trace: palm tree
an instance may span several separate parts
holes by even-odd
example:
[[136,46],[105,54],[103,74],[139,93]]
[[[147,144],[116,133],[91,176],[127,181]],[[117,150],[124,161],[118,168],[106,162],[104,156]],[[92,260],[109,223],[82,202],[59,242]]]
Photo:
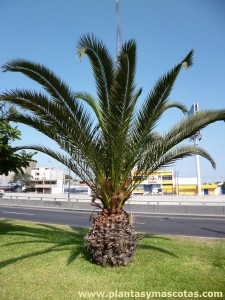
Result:
[[0,98],[20,107],[20,111],[12,115],[10,120],[31,126],[57,142],[64,152],[59,152],[40,145],[29,145],[20,148],[27,149],[33,149],[45,153],[68,167],[82,179],[93,191],[93,204],[102,208],[101,212],[93,216],[93,228],[86,237],[86,242],[91,251],[93,259],[97,264],[124,265],[129,263],[134,256],[139,237],[135,232],[130,215],[123,210],[123,205],[131,196],[133,190],[139,183],[138,175],[132,179],[131,175],[134,168],[136,174],[151,173],[178,160],[195,154],[199,154],[209,160],[215,169],[215,162],[207,152],[198,146],[182,145],[180,143],[209,124],[221,120],[225,120],[225,110],[213,110],[203,111],[191,116],[186,116],[166,133],[161,136],[155,129],[157,124],[164,112],[171,108],[177,108],[186,113],[185,106],[177,102],[170,102],[168,99],[176,79],[183,66],[188,69],[192,64],[193,51],[190,51],[184,59],[167,73],[161,77],[147,96],[143,104],[138,107],[137,102],[142,90],[136,88],[135,80],[136,58],[136,44],[134,40],[130,40],[122,45],[120,53],[115,62],[103,43],[91,35],[85,35],[78,40],[77,53],[81,59],[85,54],[90,59],[98,95],[93,96],[87,92],[74,92],[59,78],[43,65],[20,59],[10,61],[3,66],[3,71],[20,72],[39,83],[45,89],[45,93],[18,89],[7,91],[1,94]]

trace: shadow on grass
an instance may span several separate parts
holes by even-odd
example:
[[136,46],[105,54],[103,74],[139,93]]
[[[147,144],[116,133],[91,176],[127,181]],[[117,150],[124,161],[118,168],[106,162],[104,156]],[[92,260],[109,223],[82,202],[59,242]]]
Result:
[[[88,233],[89,229],[81,228],[69,227],[69,229],[64,228],[60,228],[57,226],[45,224],[40,224],[34,223],[39,227],[31,227],[32,225],[27,226],[14,224],[14,222],[9,220],[3,219],[5,220],[0,220],[0,235],[16,236],[21,237],[21,241],[13,242],[2,245],[1,247],[8,247],[9,252],[11,246],[30,244],[44,244],[48,245],[45,249],[27,253],[17,257],[13,257],[9,259],[0,261],[0,268],[2,268],[21,260],[30,258],[48,253],[63,251],[70,251],[70,254],[67,260],[67,264],[71,263],[81,254],[84,259],[92,263],[91,256],[89,252],[86,248],[84,242],[84,236]],[[146,249],[158,251],[176,257],[176,255],[162,248],[157,247],[152,245],[148,245],[140,244],[139,247],[141,249]],[[151,238],[159,238],[161,237],[152,236],[148,234],[142,237],[146,239]]]
[[[19,225],[15,224],[9,220],[0,220],[0,235],[16,236],[21,237],[20,241],[9,243],[2,245],[2,247],[8,247],[9,251],[11,246],[30,244],[46,244],[47,248],[29,253],[16,257],[11,258],[0,262],[0,269],[6,266],[21,260],[53,252],[65,251],[70,250],[70,254],[67,260],[67,264],[69,264],[75,260],[80,253],[86,260],[91,261],[91,258],[88,252],[85,248],[84,241],[84,237],[87,233],[89,229],[70,227],[67,231],[66,228],[61,229],[57,226],[45,224],[35,224],[41,227],[34,227],[23,225]],[[29,240],[26,238],[30,238]]]
[[[146,245],[140,242],[140,245],[139,243],[138,248],[148,250],[153,250],[158,251],[162,253],[167,254],[176,258],[178,258],[178,256],[172,252],[167,250],[160,247],[159,247],[152,245]],[[149,234],[147,233],[145,234],[141,234],[141,239],[150,240],[154,239],[154,240],[158,239],[159,240],[163,240],[170,241],[170,239],[165,237],[157,236],[153,234]]]

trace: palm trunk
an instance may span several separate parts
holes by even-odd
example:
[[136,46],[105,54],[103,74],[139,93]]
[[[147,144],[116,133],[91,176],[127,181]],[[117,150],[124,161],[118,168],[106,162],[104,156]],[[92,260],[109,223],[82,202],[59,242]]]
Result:
[[136,233],[132,224],[132,219],[130,215],[121,209],[117,209],[117,213],[111,213],[105,209],[100,213],[91,218],[93,222],[92,230],[88,234],[85,239],[87,245],[90,250],[94,262],[100,265],[109,265],[113,266],[122,265],[127,265],[134,257],[138,242],[140,236]]

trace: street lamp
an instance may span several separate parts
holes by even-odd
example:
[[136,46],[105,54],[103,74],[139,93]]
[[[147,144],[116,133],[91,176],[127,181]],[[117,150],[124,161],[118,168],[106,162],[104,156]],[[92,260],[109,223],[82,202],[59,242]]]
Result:
[[[200,167],[199,156],[197,153],[195,156],[196,160],[196,164],[197,178],[197,190],[198,188],[197,195],[201,196],[200,195],[202,194],[201,185]],[[201,132],[199,131],[198,131],[189,139],[193,141],[194,141],[194,146],[198,146],[198,142],[201,140],[202,136]],[[195,114],[199,112],[199,105],[197,102],[193,104],[188,114],[191,115]]]
[[70,181],[71,173],[71,169],[69,169],[69,175],[68,188],[68,201],[70,201]]
[[[50,194],[52,194],[52,189],[51,176],[52,174],[51,173],[52,167],[48,168],[50,169]],[[51,161],[48,162],[52,165]]]

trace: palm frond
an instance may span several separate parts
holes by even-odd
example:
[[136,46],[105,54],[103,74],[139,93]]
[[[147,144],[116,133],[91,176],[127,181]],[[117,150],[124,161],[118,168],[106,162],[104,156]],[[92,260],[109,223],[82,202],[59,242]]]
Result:
[[73,156],[74,153],[79,154],[84,159],[91,169],[93,169],[96,173],[101,172],[101,168],[105,165],[102,162],[103,158],[101,157],[99,147],[97,142],[96,146],[92,141],[82,139],[79,135],[79,131],[74,131],[73,132],[74,128],[69,129],[66,127],[61,129],[55,126],[56,122],[52,124],[43,122],[43,118],[32,116],[28,114],[18,112],[11,117],[11,120],[15,122],[19,122],[29,126],[35,129],[44,134],[57,143],[61,149],[62,149],[70,155]]
[[111,115],[110,116],[115,122],[114,127],[123,127],[129,117],[133,111],[133,104],[132,100],[135,87],[135,83],[134,78],[135,80],[136,60],[136,43],[132,40],[128,41],[130,42],[124,44],[121,50],[120,56],[118,57],[117,64],[115,79],[112,86],[112,91],[110,95],[110,102],[109,100],[110,107],[110,111]]
[[[2,66],[3,72],[11,71],[14,72],[20,72],[42,85],[42,86],[51,96],[53,101],[59,104],[62,110],[67,112],[70,118],[74,120],[80,128],[80,129],[85,130],[85,126],[90,123],[91,117],[87,112],[81,103],[78,103],[75,97],[75,94],[71,92],[69,88],[65,83],[46,67],[40,64],[21,59],[20,59],[10,61]],[[88,135],[90,131],[89,127],[84,134]],[[0,95],[4,100],[4,94]],[[5,101],[9,101],[6,96]],[[37,100],[37,103],[41,104]]]
[[[141,159],[136,166],[136,174],[140,173],[141,174],[147,173],[149,174],[166,167],[176,162],[177,160],[186,158],[195,155],[199,155],[209,161],[214,169],[217,167],[215,162],[209,153],[200,147],[196,146],[178,146],[173,148],[166,152],[162,148],[160,144],[157,150],[157,146],[153,147],[149,147],[148,152],[147,150]],[[143,180],[133,177],[132,183],[129,187],[130,194],[140,183]]]
[[133,118],[134,111],[137,100],[141,93],[141,88],[135,93],[135,82],[134,80],[136,64],[136,43],[132,40],[122,46],[120,55],[117,60],[115,76],[111,86],[111,92],[109,96],[109,112],[104,119],[102,132],[107,146],[106,151],[108,152],[110,169],[111,171],[111,176],[114,180],[113,185],[116,190],[122,177],[115,175],[123,172],[125,164],[129,137],[131,130],[130,130]]
[[53,128],[55,127],[46,126],[46,125],[41,118],[32,116],[29,114],[24,113],[20,112],[17,112],[17,113],[10,117],[10,121],[21,123],[29,126],[44,134],[45,135],[54,140],[57,139],[57,131]]
[[75,95],[76,98],[85,101],[93,110],[100,124],[102,124],[102,112],[99,105],[98,101],[90,94],[86,92],[76,92]]
[[62,103],[73,112],[76,110],[76,102],[74,101],[75,97],[66,84],[51,71],[47,68],[41,64],[32,62],[24,59],[16,59],[10,61],[2,66],[3,72],[11,71],[12,72],[18,72],[22,73],[35,81],[41,85],[57,102]]
[[177,108],[181,110],[184,114],[187,114],[188,112],[188,110],[186,106],[181,103],[173,101],[174,102],[168,102],[163,105],[162,110],[166,111],[167,110],[171,108]]
[[94,176],[88,165],[86,163],[82,158],[79,153],[78,153],[74,151],[70,155],[61,153],[61,152],[51,150],[50,148],[38,145],[25,145],[27,146],[23,146],[17,147],[17,151],[21,149],[30,149],[41,152],[50,156],[69,168],[70,169],[89,185],[93,184],[94,182]]
[[140,109],[137,118],[136,130],[139,134],[141,140],[153,129],[165,110],[165,106],[168,101],[168,98],[171,92],[176,79],[184,63],[188,66],[192,65],[193,50],[191,50],[185,58],[177,65],[171,70],[163,76],[161,77],[152,90],[149,94],[146,100],[143,105]]
[[197,146],[179,146],[175,147],[164,153],[165,149],[161,151],[155,148],[158,152],[153,154],[152,149],[149,149],[150,153],[146,152],[144,157],[143,159],[139,164],[137,169],[142,171],[145,172],[147,171],[151,173],[163,167],[167,167],[172,164],[176,161],[180,159],[181,159],[195,155],[199,155],[203,157],[209,161],[215,170],[216,166],[215,162],[208,152],[201,148]]
[[79,41],[77,45],[77,53],[81,59],[85,53],[87,55],[91,63],[95,79],[99,101],[99,104],[101,108],[103,113],[108,114],[109,104],[109,96],[112,82],[114,78],[114,62],[108,51],[102,42],[96,39],[93,35],[88,34],[82,36]]
[[31,112],[34,115],[20,113],[18,112],[13,114],[10,118],[10,120],[19,122],[23,122],[24,124],[29,125],[41,132],[46,134],[46,129],[48,125],[48,131],[57,132],[58,137],[60,135],[65,138],[69,140],[76,145],[81,145],[87,142],[93,138],[94,132],[92,131],[93,125],[87,116],[83,113],[83,120],[80,120],[80,123],[84,123],[84,126],[82,128],[80,125],[70,114],[67,109],[63,109],[63,107],[57,103],[49,100],[46,96],[36,92],[15,90],[13,91],[7,92],[1,95],[1,98],[9,102],[16,104],[22,108]]
[[196,132],[215,122],[220,121],[224,121],[225,119],[225,110],[206,110],[197,113],[191,116],[189,116],[177,124],[171,129],[169,131],[165,136],[165,141],[168,145],[168,147],[172,147],[178,144],[182,141],[190,137],[195,134],[196,134]]

